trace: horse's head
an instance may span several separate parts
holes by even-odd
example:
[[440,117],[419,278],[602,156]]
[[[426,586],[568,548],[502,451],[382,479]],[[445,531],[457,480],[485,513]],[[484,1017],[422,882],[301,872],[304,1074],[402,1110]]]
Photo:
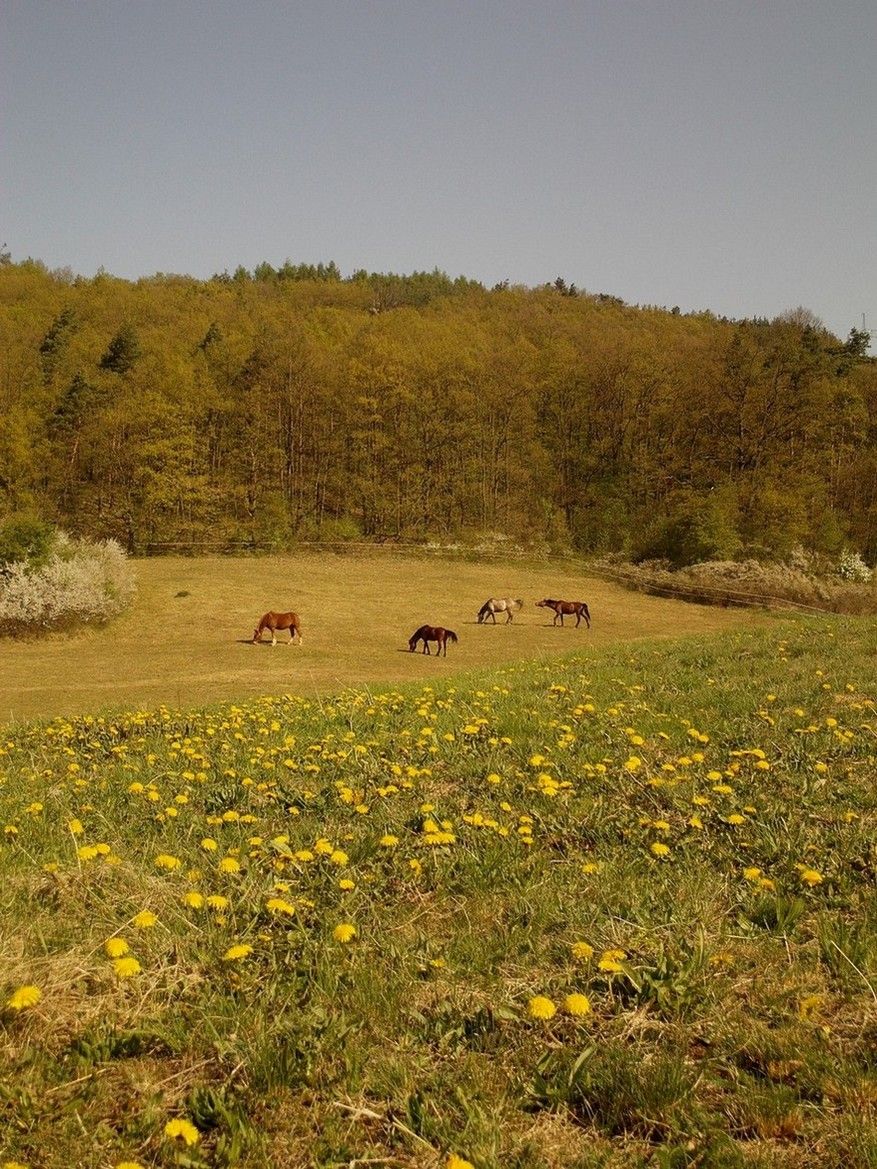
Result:
[[550,607],[553,602],[547,599],[544,599],[536,602],[536,607]]
[[261,632],[261,627],[257,626],[254,630],[252,639],[253,643],[258,642]]

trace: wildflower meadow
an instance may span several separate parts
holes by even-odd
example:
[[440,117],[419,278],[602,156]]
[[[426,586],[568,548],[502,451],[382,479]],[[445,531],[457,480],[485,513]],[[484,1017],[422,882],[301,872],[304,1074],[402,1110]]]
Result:
[[589,652],[385,688],[347,690],[329,697],[278,696],[196,711],[161,709],[16,725],[0,732],[0,1054],[0,1167],[125,1169],[152,1166],[384,1166],[495,1169],[732,1166],[865,1168],[877,1164],[877,622],[870,619],[769,619],[758,630]]

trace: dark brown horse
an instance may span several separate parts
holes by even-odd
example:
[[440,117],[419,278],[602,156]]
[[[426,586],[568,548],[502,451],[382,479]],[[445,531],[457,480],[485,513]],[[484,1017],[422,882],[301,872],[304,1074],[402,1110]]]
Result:
[[423,625],[416,630],[409,640],[409,651],[414,652],[419,641],[423,642],[423,653],[431,654],[428,642],[437,642],[437,655],[441,655],[442,651],[447,655],[447,641],[458,643],[458,637],[456,633],[442,627],[434,627],[427,625]]
[[555,614],[553,625],[557,624],[558,616],[563,627],[564,622],[562,618],[566,615],[576,615],[576,627],[578,627],[583,617],[589,629],[591,624],[589,609],[587,603],[580,601],[569,601],[550,599],[544,599],[536,603],[538,607],[546,607],[552,609]]
[[262,642],[262,634],[267,628],[271,633],[271,643],[273,647],[277,644],[276,635],[277,630],[290,630],[290,645],[294,642],[297,635],[299,646],[302,642],[300,620],[297,614],[293,612],[281,613],[270,611],[263,615],[253,634],[253,643]]

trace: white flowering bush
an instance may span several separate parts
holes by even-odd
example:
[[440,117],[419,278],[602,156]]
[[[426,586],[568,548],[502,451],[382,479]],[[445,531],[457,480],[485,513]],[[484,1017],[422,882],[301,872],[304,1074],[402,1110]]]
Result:
[[80,624],[100,624],[115,616],[129,605],[136,591],[134,575],[123,549],[114,539],[98,542],[72,539],[63,533],[56,533],[48,558],[38,567],[23,561],[4,565],[0,576],[0,633],[11,634],[62,628]]
[[859,553],[845,549],[840,556],[836,568],[837,575],[843,580],[858,583],[867,583],[872,580],[873,571],[865,562]]

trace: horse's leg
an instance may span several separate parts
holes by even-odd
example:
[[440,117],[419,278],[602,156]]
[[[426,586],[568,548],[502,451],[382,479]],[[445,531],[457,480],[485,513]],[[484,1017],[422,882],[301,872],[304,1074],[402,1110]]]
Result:
[[513,614],[511,609],[507,610],[507,617],[506,624],[511,623],[513,619]]
[[277,643],[276,638],[276,631],[273,627],[271,628],[272,642],[271,640],[272,647],[275,647]]
[[490,613],[493,623],[496,624],[496,614],[494,610],[491,610]]

